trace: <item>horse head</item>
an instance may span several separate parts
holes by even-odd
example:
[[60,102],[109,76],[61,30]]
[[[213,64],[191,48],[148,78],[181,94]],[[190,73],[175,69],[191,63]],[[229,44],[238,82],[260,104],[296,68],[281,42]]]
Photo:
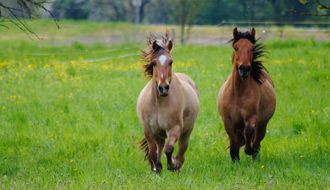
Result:
[[171,55],[171,51],[173,47],[173,39],[170,39],[168,31],[159,38],[152,34],[147,38],[147,44],[148,50],[141,50],[144,58],[147,63],[144,67],[145,69],[145,73],[151,77],[156,83],[157,90],[160,96],[168,96],[170,92],[171,81],[172,75],[172,64],[173,60]]
[[158,92],[160,96],[168,96],[170,92],[170,88],[172,72],[172,66],[173,60],[170,52],[173,46],[173,44],[171,40],[169,40],[167,44],[162,44],[159,40],[155,40],[152,45],[154,52],[157,52],[151,61],[151,62],[153,66],[153,77],[156,83]]
[[234,52],[233,60],[238,71],[240,76],[244,78],[248,78],[249,77],[252,70],[252,63],[254,54],[253,49],[254,51],[255,35],[255,31],[254,27],[250,32],[240,33],[237,29],[236,27],[233,32],[234,39],[233,40],[233,47],[235,51]]

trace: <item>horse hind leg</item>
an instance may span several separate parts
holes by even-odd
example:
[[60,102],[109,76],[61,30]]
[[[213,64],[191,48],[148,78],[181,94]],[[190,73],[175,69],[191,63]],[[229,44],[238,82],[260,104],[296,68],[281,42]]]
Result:
[[169,131],[168,140],[165,146],[164,151],[166,155],[167,159],[167,169],[171,171],[175,171],[179,169],[179,165],[175,158],[172,156],[174,149],[174,144],[178,139],[180,132],[180,126],[175,126]]

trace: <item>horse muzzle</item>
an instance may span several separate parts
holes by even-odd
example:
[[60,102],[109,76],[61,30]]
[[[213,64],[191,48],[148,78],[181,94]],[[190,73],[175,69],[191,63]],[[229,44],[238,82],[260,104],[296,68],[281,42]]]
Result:
[[248,78],[251,72],[252,68],[251,66],[246,66],[240,65],[238,69],[239,73],[240,76],[244,78]]
[[165,97],[163,96],[168,96],[170,91],[170,85],[166,84],[167,85],[158,85],[158,91],[160,96]]

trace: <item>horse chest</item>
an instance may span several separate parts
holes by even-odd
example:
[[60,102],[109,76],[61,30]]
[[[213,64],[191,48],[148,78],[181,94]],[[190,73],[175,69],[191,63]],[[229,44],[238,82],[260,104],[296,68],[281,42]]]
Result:
[[255,105],[255,101],[250,97],[252,96],[247,96],[243,98],[238,97],[236,98],[232,98],[229,107],[228,111],[229,109],[230,118],[234,121],[240,122],[245,120],[248,116],[250,113],[254,112],[256,106]]
[[154,133],[154,134],[164,130],[166,131],[170,129],[171,127],[175,126],[176,122],[178,119],[173,113],[168,111],[163,111],[162,109],[158,109],[160,110],[154,112],[147,116],[147,120],[152,132]]

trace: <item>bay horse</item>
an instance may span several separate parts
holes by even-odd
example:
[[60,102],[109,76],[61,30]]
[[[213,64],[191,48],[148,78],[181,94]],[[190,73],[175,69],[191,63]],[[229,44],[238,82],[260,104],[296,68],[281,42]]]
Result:
[[260,143],[263,139],[265,135],[268,122],[275,112],[276,100],[274,88],[274,83],[266,71],[267,71],[259,58],[264,55],[264,45],[256,41],[254,28],[249,32],[239,32],[236,27],[233,31],[233,35],[232,44],[234,51],[232,59],[233,68],[232,72],[227,78],[221,88],[218,96],[217,107],[224,123],[225,129],[229,137],[230,143],[230,153],[232,161],[240,160],[239,151],[241,146],[246,145],[244,150],[247,155],[252,155],[253,161],[256,157],[260,148]]
[[[144,138],[140,143],[140,147],[145,153],[145,161],[148,157],[152,172],[160,173],[162,169],[161,157],[163,148],[167,158],[167,170],[180,172],[179,171],[185,159],[184,155],[188,147],[190,136],[194,126],[195,121],[199,111],[199,92],[197,87],[193,80],[185,74],[172,72],[172,67],[173,59],[171,55],[171,51],[173,47],[173,39],[170,39],[168,31],[159,38],[152,34],[147,37],[147,50],[141,50],[143,58],[148,63],[144,65],[145,74],[151,77],[149,81],[140,93],[137,104],[137,115],[143,127],[144,134]],[[172,157],[175,141],[178,141],[178,151],[176,157]],[[164,149],[165,138],[169,138],[168,139]]]

